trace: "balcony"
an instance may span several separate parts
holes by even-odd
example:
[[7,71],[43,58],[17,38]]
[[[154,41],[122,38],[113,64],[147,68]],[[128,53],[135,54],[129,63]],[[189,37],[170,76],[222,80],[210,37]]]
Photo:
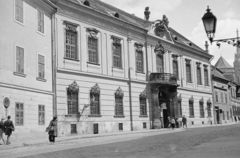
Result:
[[164,84],[173,85],[177,85],[177,78],[175,74],[167,73],[151,73],[150,76],[150,83],[157,84],[155,83]]

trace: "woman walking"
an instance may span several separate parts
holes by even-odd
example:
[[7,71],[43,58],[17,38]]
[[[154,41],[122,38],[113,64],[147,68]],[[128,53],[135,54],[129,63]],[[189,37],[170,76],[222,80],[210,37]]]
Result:
[[49,135],[49,140],[50,144],[54,144],[55,142],[55,137],[57,137],[57,116],[55,116],[54,115],[53,120],[51,120],[49,125],[47,129],[49,130],[47,130]]
[[13,130],[14,132],[15,128],[13,122],[10,120],[11,118],[10,114],[7,118],[8,120],[4,122],[4,125],[5,135],[7,135],[7,138],[6,145],[12,144],[10,142],[10,137],[12,133]]
[[[3,137],[3,134],[5,130],[4,129],[4,118],[3,116],[0,122],[0,141],[2,139],[4,145],[5,143],[5,141]],[[1,145],[1,144],[0,143],[0,145]]]

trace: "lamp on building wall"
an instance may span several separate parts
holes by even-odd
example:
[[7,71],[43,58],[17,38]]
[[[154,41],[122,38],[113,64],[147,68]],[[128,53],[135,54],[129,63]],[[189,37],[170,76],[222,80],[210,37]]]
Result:
[[239,39],[238,34],[236,38],[231,38],[225,39],[213,40],[215,35],[216,27],[217,23],[217,19],[211,11],[210,13],[209,5],[207,9],[206,11],[207,11],[202,18],[202,19],[207,36],[208,37],[210,42],[211,42],[212,45],[213,42],[217,42],[216,46],[220,47],[221,43],[222,42],[227,43],[240,48],[240,37]]

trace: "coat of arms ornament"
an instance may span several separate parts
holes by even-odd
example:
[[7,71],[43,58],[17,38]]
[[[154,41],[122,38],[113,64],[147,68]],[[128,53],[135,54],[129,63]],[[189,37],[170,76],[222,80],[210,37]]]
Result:
[[165,16],[167,15],[163,15],[163,17],[161,21],[159,19],[159,22],[155,24],[154,28],[155,26],[155,34],[158,36],[163,37],[164,35],[164,31],[165,33],[166,29],[165,27],[169,28],[168,27],[169,22],[167,17]]

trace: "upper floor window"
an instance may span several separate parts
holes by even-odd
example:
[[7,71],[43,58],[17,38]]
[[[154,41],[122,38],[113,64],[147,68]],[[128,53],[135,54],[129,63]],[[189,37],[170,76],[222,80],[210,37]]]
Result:
[[218,93],[219,92],[215,91],[215,99],[217,103],[218,101]]
[[38,55],[38,76],[39,78],[43,78],[44,80],[45,74],[45,69],[44,56],[40,55]]
[[112,36],[113,41],[112,45],[113,57],[113,67],[118,68],[122,68],[122,50],[121,39],[118,38],[114,36]]
[[210,98],[207,102],[207,107],[208,117],[211,117],[212,116],[211,109],[211,104],[212,104],[210,100]]
[[97,35],[99,31],[100,30],[98,30],[94,28],[87,28],[88,36],[88,62],[91,63],[98,64],[99,62],[98,45],[98,39]]
[[196,63],[197,65],[197,84],[200,85],[202,84],[201,75],[201,69],[200,64],[202,64],[198,62]]
[[100,115],[100,89],[98,85],[99,84],[95,84],[95,86],[91,88],[90,93],[90,114],[93,115]]
[[203,102],[204,104],[203,97],[199,102],[200,116],[201,117],[203,118],[204,116],[204,106]]
[[190,117],[194,117],[194,106],[193,103],[194,105],[194,100],[193,95],[189,100],[189,113]]
[[77,114],[78,112],[78,101],[79,87],[77,83],[76,82],[75,80],[67,89],[67,100],[68,114]]
[[42,12],[38,10],[38,31],[42,33],[44,33],[44,13],[42,13]]
[[115,116],[124,116],[123,101],[123,97],[124,95],[122,89],[119,87],[115,93]]
[[178,117],[182,117],[182,100],[181,93],[178,97],[178,103],[177,101],[178,107]]
[[225,93],[225,102],[228,103],[227,93]]
[[79,25],[75,24],[74,24],[70,22],[64,21],[65,25],[66,25],[65,32],[65,58],[69,59],[76,60],[78,59],[77,38],[77,26]]
[[156,55],[156,62],[157,72],[162,73],[160,72],[164,72],[163,60],[163,56],[161,55]]
[[23,23],[23,0],[15,0],[15,20],[17,20],[19,22]]
[[16,72],[22,74],[24,74],[24,49],[20,47],[17,46],[16,49]]
[[177,78],[178,80],[179,78],[178,66],[178,62],[177,58],[178,56],[174,54],[172,55],[173,59],[173,73]]
[[204,65],[204,78],[205,86],[209,86],[209,82],[208,71],[207,65]]
[[186,72],[187,82],[191,83],[192,82],[191,73],[191,60],[185,59],[186,63]]
[[221,92],[221,101],[223,104],[224,101],[223,92]]
[[143,54],[142,47],[143,49],[143,44],[140,43],[136,43],[134,44],[136,48],[136,71],[139,72],[143,72],[144,71],[143,66],[144,66],[143,61]]
[[144,90],[140,95],[139,99],[140,101],[140,116],[146,116],[147,114],[147,107],[146,100],[147,94],[146,96],[146,91]]
[[225,111],[222,111],[223,120],[225,120]]
[[164,53],[166,52],[162,44],[161,45],[161,41],[158,41],[158,45],[157,43],[154,49],[155,54],[156,52],[156,64],[157,72],[164,72]]

